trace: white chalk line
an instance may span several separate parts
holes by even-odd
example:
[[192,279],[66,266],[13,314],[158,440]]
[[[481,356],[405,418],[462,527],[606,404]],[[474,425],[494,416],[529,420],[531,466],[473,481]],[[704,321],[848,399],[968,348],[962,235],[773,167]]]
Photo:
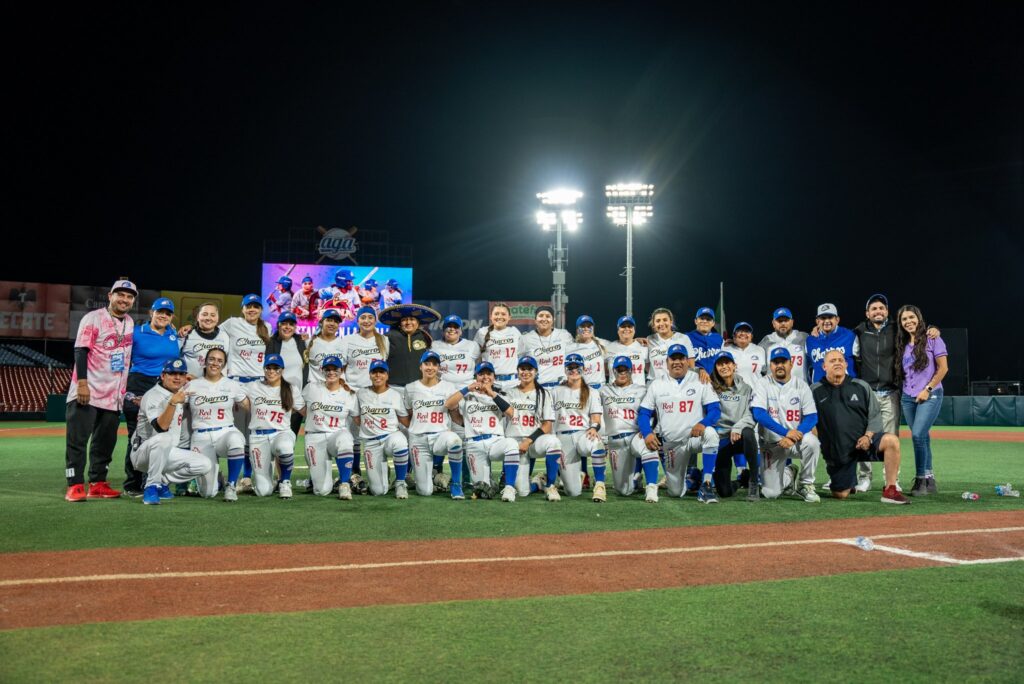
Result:
[[[138,580],[151,580],[250,576],[367,570],[452,565],[535,562],[637,556],[665,555],[826,544],[856,545],[853,538],[821,538],[811,539],[689,547],[670,547],[654,549],[618,550],[542,555],[432,559],[369,563],[210,571],[188,571],[153,573],[131,573],[0,580],[0,588],[90,582]],[[875,538],[892,538],[980,533],[996,533],[1024,531],[1023,527],[1016,527],[937,531],[915,533],[880,535]],[[972,564],[982,561],[963,561],[938,557],[929,559],[947,563]],[[1002,562],[1024,559],[1015,557],[1003,560],[985,559],[985,562]],[[903,551],[894,547],[883,547],[876,545],[875,549]]]
[[[881,551],[902,556],[916,558],[953,565],[974,565],[1000,563],[1018,561],[1024,561],[1024,556],[972,559],[959,559],[944,553],[917,551],[875,543],[872,550]],[[974,529],[950,531],[930,531],[914,533],[879,535],[870,538],[871,540],[924,537],[931,536],[946,536],[960,534],[989,533],[998,533],[1022,531],[1024,527],[1008,527],[1004,528]],[[853,546],[858,546],[855,538],[841,540],[841,543]]]

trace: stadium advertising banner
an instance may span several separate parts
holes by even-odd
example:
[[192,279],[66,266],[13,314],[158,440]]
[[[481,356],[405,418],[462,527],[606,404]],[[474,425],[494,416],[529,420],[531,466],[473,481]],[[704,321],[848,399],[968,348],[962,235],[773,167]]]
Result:
[[71,286],[39,283],[0,281],[0,337],[53,338],[66,339],[69,335],[70,308],[69,303]]
[[371,306],[378,311],[396,304],[412,302],[413,269],[396,267],[352,266],[341,267],[337,265],[264,263],[262,270],[262,295],[264,302],[263,319],[274,329],[281,312],[290,311],[296,315],[299,333],[312,333],[325,309],[336,309],[341,315],[344,327],[355,327],[355,312],[362,306]]
[[224,320],[230,317],[240,315],[242,296],[231,294],[220,294],[163,290],[159,295],[171,299],[175,305],[175,314],[174,323],[175,327],[180,327],[186,324],[194,325],[193,312],[200,305],[211,302],[218,306],[220,313],[220,320]]

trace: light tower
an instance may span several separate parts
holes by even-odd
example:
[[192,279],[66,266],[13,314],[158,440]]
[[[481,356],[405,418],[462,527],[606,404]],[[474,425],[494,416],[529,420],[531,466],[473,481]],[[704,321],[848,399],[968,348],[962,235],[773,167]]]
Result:
[[549,248],[549,260],[553,270],[553,283],[552,306],[555,312],[555,325],[564,329],[567,302],[565,269],[568,261],[568,248],[563,243],[563,229],[574,233],[582,222],[582,215],[575,210],[575,203],[583,196],[582,192],[569,189],[558,189],[536,194],[543,206],[537,213],[537,221],[544,231],[550,231],[554,227],[556,234],[555,244]]
[[621,183],[606,186],[607,216],[616,225],[625,225],[627,242],[626,251],[626,265],[624,274],[626,278],[626,315],[633,316],[633,288],[632,227],[646,223],[653,215],[653,199],[654,185],[642,183]]

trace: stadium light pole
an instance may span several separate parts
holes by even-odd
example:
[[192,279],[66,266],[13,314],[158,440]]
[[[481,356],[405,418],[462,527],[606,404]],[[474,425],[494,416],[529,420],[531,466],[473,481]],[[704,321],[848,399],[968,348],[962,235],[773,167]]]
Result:
[[633,283],[632,232],[634,226],[642,225],[653,216],[653,201],[654,185],[639,183],[621,183],[606,186],[605,191],[607,202],[607,216],[616,225],[625,225],[627,237],[625,274],[626,278],[626,315],[633,316]]
[[555,311],[555,323],[557,327],[564,328],[567,302],[565,269],[568,259],[568,247],[563,245],[563,230],[574,232],[582,222],[582,215],[575,210],[575,204],[584,194],[575,190],[562,188],[536,194],[543,206],[537,213],[536,220],[545,232],[554,228],[556,233],[555,245],[549,248],[549,261],[553,269],[553,284],[552,307]]

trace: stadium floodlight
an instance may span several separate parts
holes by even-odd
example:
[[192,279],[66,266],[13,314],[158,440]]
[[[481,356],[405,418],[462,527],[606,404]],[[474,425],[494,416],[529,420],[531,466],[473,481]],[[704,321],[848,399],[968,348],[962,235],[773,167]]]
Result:
[[633,316],[632,300],[633,298],[632,227],[645,224],[653,215],[653,204],[654,186],[650,184],[633,182],[635,183],[622,183],[606,186],[605,191],[607,202],[607,216],[614,224],[626,227],[627,246],[625,275],[626,279],[626,315]]
[[568,249],[563,244],[563,230],[576,231],[582,222],[582,214],[575,209],[575,203],[583,196],[582,192],[567,188],[559,188],[538,194],[537,198],[541,201],[543,208],[537,212],[537,221],[545,232],[555,228],[556,237],[555,244],[549,247],[549,261],[553,269],[553,284],[552,307],[555,312],[555,323],[557,327],[564,328],[567,302],[565,269],[567,265]]

